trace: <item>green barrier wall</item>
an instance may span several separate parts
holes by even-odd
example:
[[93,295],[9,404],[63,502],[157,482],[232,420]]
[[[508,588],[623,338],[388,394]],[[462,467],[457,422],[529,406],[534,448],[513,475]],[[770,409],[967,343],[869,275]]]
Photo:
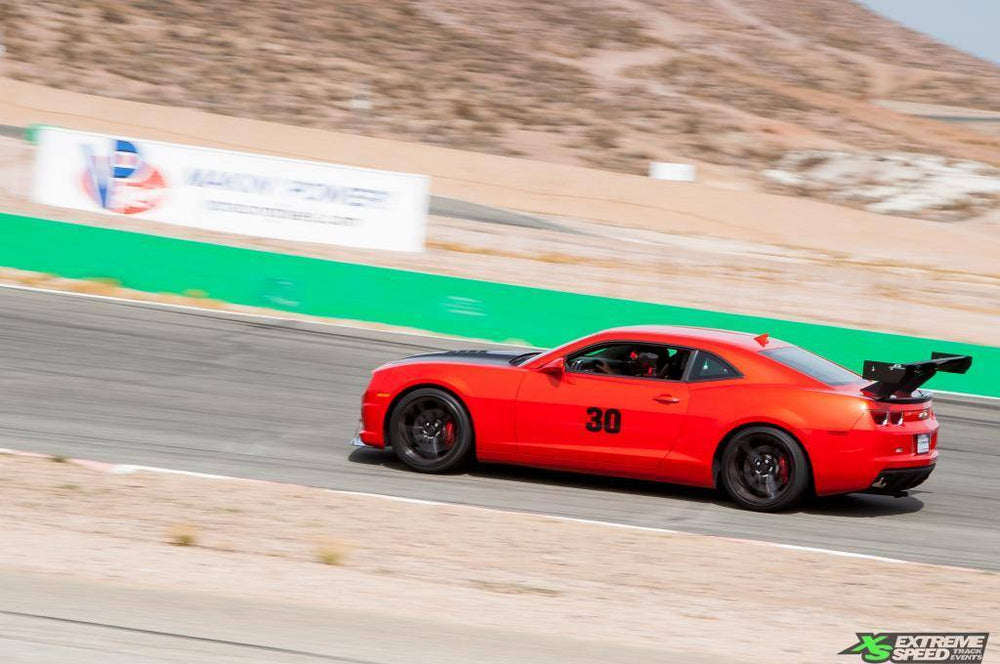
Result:
[[177,293],[196,289],[217,300],[328,317],[376,322],[474,338],[517,342],[546,347],[607,327],[636,324],[671,324],[705,326],[769,334],[805,347],[859,371],[864,359],[907,361],[929,358],[931,350],[971,355],[976,359],[968,375],[938,374],[928,387],[1000,398],[1000,348],[929,339],[562,292],[271,253],[11,215],[0,215],[0,265],[76,278],[112,278],[126,287],[143,291]]

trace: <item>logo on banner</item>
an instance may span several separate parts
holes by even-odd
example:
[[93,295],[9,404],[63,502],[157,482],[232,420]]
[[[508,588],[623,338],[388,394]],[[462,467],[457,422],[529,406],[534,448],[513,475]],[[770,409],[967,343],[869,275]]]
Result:
[[[166,184],[160,171],[146,161],[138,148],[132,141],[113,139],[102,144],[86,144],[82,146],[86,165],[82,183],[85,191],[92,201],[102,209],[123,214],[138,214],[155,208],[161,203],[166,192]],[[105,147],[107,151],[101,151],[98,146]]]

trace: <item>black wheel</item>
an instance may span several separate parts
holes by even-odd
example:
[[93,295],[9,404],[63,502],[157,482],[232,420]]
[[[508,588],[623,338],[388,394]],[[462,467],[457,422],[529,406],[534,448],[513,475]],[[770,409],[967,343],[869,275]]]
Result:
[[790,435],[775,428],[764,426],[755,426],[741,431],[729,441],[722,458],[722,482],[727,492],[742,507],[757,511],[777,511],[789,508],[802,498],[810,484],[810,473],[807,459],[802,449]]
[[422,472],[435,473],[453,470],[464,464],[469,458],[473,445],[472,422],[463,405],[451,394],[435,388],[422,388],[405,395],[392,411],[389,426],[389,440],[398,458],[409,467]]

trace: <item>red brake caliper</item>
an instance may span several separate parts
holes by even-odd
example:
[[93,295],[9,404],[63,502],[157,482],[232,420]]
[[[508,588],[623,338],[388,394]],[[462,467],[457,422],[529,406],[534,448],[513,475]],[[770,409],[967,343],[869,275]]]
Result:
[[450,449],[454,442],[454,423],[451,421],[447,421],[444,426],[443,444],[446,448]]
[[788,481],[789,473],[788,462],[786,456],[780,456],[778,464],[779,465],[778,472],[779,477],[782,483],[786,483]]

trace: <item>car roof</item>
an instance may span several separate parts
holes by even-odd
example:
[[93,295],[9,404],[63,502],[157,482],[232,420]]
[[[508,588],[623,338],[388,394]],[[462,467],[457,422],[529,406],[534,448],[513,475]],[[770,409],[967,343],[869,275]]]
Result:
[[735,348],[758,352],[764,348],[775,348],[792,345],[777,339],[767,338],[765,345],[756,341],[760,334],[701,327],[658,325],[641,325],[620,327],[608,329],[594,336],[602,338],[631,337],[638,341],[657,341],[685,345],[726,347]]

